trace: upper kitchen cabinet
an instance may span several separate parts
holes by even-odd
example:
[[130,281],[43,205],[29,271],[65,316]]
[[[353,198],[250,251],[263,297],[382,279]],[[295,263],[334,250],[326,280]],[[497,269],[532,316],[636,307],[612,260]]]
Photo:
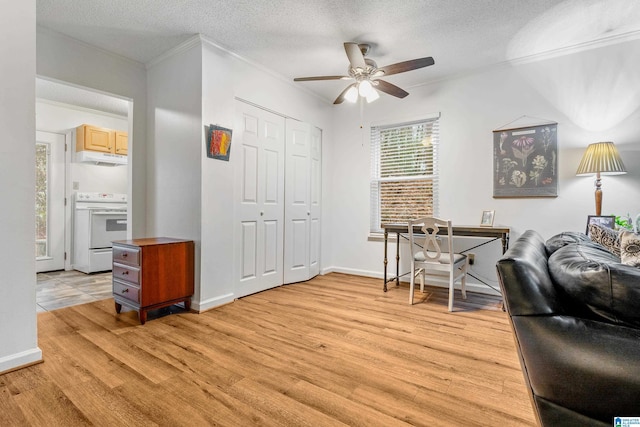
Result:
[[128,133],[84,124],[76,128],[76,151],[82,151],[86,150],[107,153],[123,155],[127,155],[128,151]]
[[115,134],[115,154],[126,155],[128,154],[128,135],[126,132],[116,131]]

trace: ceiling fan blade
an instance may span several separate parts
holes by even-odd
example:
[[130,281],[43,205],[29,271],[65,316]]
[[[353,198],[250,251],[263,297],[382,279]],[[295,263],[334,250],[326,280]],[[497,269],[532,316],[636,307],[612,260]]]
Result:
[[345,99],[345,95],[350,88],[355,87],[357,83],[352,83],[345,88],[336,99],[333,104],[341,104]]
[[424,57],[426,58],[421,58],[402,62],[378,68],[379,71],[383,71],[385,76],[396,74],[413,70],[433,65],[435,62],[432,57]]
[[374,88],[393,96],[400,98],[406,97],[409,93],[398,87],[394,85],[383,80],[378,79],[373,81],[375,82]]
[[367,65],[364,59],[364,57],[357,43],[349,42],[345,42],[344,47],[348,58],[352,68],[359,68],[363,70],[367,69]]
[[314,77],[302,77],[294,78],[294,81],[310,81],[329,80],[335,80],[348,79],[351,77],[347,76],[318,76]]

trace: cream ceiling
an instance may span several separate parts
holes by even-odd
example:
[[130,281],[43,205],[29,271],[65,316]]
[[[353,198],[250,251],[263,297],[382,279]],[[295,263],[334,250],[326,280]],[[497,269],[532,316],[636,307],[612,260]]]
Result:
[[[380,66],[430,55],[436,60],[434,66],[388,77],[388,81],[411,92],[411,88],[437,80],[469,72],[514,59],[591,44],[598,41],[637,37],[640,33],[640,1],[634,0],[278,0],[36,0],[38,25],[145,64],[196,34],[202,34],[219,45],[290,80],[298,76],[346,74],[348,62],[342,44],[347,41],[371,43],[372,49],[370,55]],[[343,81],[297,83],[330,103],[346,85]]]

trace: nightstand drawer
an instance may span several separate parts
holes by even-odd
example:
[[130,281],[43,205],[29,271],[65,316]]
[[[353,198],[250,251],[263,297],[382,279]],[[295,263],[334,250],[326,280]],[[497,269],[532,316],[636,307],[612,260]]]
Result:
[[119,296],[127,299],[131,301],[139,304],[140,302],[139,288],[119,281],[114,279],[113,284],[113,292],[114,296]]
[[123,263],[136,266],[140,265],[140,250],[138,249],[119,246],[113,246],[112,252],[113,258],[113,262]]
[[113,279],[126,281],[135,284],[140,284],[140,269],[135,267],[120,264],[116,263],[113,263],[112,271],[112,275]]

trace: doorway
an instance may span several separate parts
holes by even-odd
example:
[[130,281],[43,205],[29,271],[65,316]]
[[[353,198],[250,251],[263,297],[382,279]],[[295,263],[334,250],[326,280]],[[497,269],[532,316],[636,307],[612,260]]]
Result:
[[[60,81],[38,76],[36,80],[36,201],[37,229],[35,238],[37,274],[36,298],[41,304],[40,309],[47,310],[90,301],[92,298],[111,297],[103,286],[110,284],[110,273],[84,274],[73,270],[73,234],[74,197],[77,192],[101,192],[130,194],[131,166],[114,166],[83,162],[76,155],[76,129],[83,124],[87,124],[126,132],[129,136],[128,143],[130,150],[133,146],[132,120],[133,100]],[[128,196],[129,206],[132,200]]]

